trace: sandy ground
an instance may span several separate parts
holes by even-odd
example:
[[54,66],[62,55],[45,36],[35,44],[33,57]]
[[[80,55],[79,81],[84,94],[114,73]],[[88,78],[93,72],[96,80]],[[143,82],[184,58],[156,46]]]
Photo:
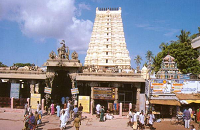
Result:
[[[81,130],[132,130],[132,128],[131,127],[127,127],[126,122],[127,124],[128,119],[124,118],[119,118],[111,120],[108,120],[104,122],[99,122],[99,118],[98,120],[94,115],[93,117],[89,117],[84,119],[82,122],[80,129]],[[24,127],[23,118],[23,113],[17,112],[0,112],[0,130],[20,130]],[[59,130],[59,118],[54,115],[51,116],[49,115],[45,116],[43,116],[42,122],[43,122],[38,128],[37,130]],[[163,121],[159,123],[155,123],[154,126],[156,129],[157,130],[191,130],[189,129],[185,129],[184,126],[178,125],[172,125],[171,126],[170,121]],[[73,130],[75,130],[75,127],[72,126],[73,122],[70,123],[72,124],[68,124],[66,129]],[[197,130],[198,130],[198,124],[191,122],[191,124],[194,124],[196,129]],[[148,128],[145,129],[148,130]]]

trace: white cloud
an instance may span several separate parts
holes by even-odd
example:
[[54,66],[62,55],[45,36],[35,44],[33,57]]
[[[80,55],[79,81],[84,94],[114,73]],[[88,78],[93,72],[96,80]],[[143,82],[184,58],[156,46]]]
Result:
[[[47,38],[54,38],[58,40],[64,39],[69,47],[74,50],[82,51],[86,51],[90,38],[92,30],[93,23],[89,20],[78,19],[77,17],[81,14],[81,10],[85,9],[90,10],[89,6],[82,3],[78,5],[78,8],[75,7],[75,0],[33,0],[35,1],[29,0],[24,1],[16,0],[7,0],[5,1],[0,1],[0,20],[8,20],[18,22],[20,26],[21,31],[27,36],[33,38],[37,40],[43,41]],[[80,12],[78,16],[76,12]]]

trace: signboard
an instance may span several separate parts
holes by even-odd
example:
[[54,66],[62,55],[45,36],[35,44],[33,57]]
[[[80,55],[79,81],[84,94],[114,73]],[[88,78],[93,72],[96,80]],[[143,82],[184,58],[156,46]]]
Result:
[[105,87],[93,87],[94,100],[95,99],[104,99],[115,100],[115,88]]
[[52,88],[45,87],[44,92],[44,93],[51,94]]
[[31,102],[30,102],[32,109],[37,109],[37,101],[39,101],[40,103],[41,98],[41,94],[31,94]]
[[79,92],[78,88],[73,88],[75,89],[71,89],[71,94],[79,94]]
[[181,91],[181,93],[197,93],[197,82],[195,81],[187,81],[183,82],[183,87]]
[[90,96],[78,96],[78,104],[80,104],[80,102],[83,107],[83,112],[88,112],[89,114],[90,110]]
[[12,98],[17,98],[18,99],[19,98],[20,84],[18,83],[11,83],[10,97],[10,98],[14,97]]

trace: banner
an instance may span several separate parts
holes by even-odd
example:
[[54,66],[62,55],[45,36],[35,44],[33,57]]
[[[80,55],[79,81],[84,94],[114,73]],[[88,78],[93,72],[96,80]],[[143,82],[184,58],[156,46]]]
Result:
[[41,102],[41,94],[31,94],[31,102],[30,102],[32,109],[37,109],[37,101]]
[[75,89],[71,89],[71,94],[79,94],[79,92],[78,88],[73,88]]
[[80,105],[80,102],[83,107],[83,112],[88,112],[89,114],[90,110],[90,96],[78,96],[78,105]]
[[11,83],[10,97],[10,98],[14,97],[13,98],[19,99],[19,98],[20,84],[18,83]]
[[51,94],[52,88],[45,87],[44,92],[44,93]]

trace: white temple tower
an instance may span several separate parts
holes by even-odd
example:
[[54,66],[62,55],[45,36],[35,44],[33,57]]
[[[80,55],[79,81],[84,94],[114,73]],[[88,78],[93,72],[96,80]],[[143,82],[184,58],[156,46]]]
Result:
[[122,9],[121,11],[121,7],[117,8],[98,8],[97,6],[96,11],[96,16],[95,21],[93,26],[93,30],[86,56],[84,66],[88,66],[103,67],[109,68],[112,67],[116,67],[124,69],[129,69],[131,65],[130,61],[131,61],[129,54],[129,52],[127,49],[124,35],[123,26],[121,15]]

